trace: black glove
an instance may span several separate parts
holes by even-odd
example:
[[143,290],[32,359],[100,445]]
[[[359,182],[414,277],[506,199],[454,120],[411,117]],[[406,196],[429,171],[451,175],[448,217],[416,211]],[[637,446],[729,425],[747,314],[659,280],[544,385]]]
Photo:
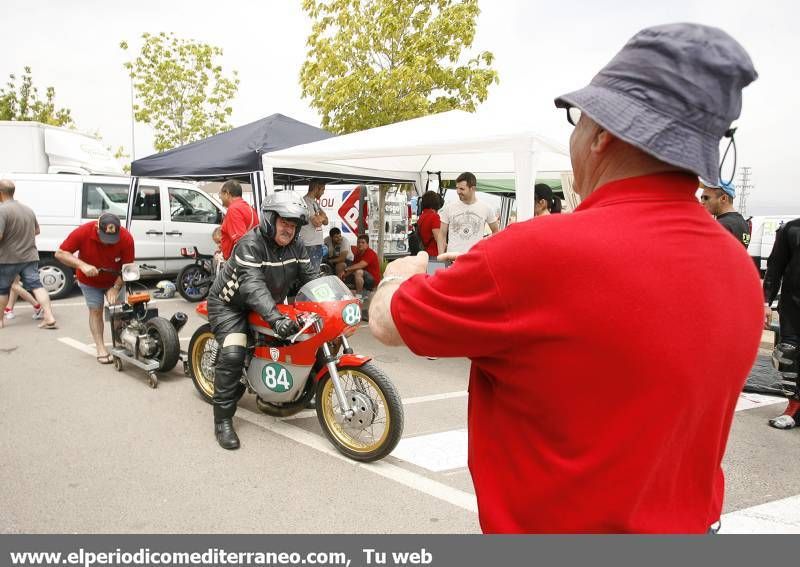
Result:
[[279,337],[286,338],[298,332],[300,328],[298,324],[293,319],[286,317],[281,317],[270,322],[273,330]]

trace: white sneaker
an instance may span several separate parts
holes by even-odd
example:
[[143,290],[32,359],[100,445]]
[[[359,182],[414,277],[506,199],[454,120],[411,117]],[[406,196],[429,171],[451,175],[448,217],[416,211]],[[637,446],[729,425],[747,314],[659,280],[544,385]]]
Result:
[[16,316],[14,312],[12,311],[6,311],[8,310],[4,311],[4,318],[10,320],[15,318]]
[[38,309],[34,309],[34,312],[31,318],[35,320],[39,320],[43,319],[44,315],[44,311],[43,307],[39,307]]
[[775,428],[780,429],[791,429],[795,427],[796,423],[793,417],[785,414],[769,420],[769,425]]

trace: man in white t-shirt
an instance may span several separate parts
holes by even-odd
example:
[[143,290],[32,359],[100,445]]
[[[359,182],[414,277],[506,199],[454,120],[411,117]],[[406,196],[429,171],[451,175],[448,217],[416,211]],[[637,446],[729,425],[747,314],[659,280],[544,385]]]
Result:
[[320,206],[319,201],[325,190],[325,181],[318,179],[314,179],[309,182],[308,192],[303,198],[308,209],[309,215],[309,222],[300,229],[300,238],[306,247],[311,264],[314,270],[318,272],[321,264],[323,253],[323,243],[324,237],[323,226],[328,225],[329,221],[327,216]]
[[485,223],[489,225],[492,235],[499,230],[498,220],[491,206],[477,200],[476,195],[477,181],[475,175],[469,172],[464,172],[456,179],[456,189],[460,201],[447,203],[439,212],[441,225],[437,241],[439,253],[449,252],[454,253],[465,253],[475,244],[483,238]]

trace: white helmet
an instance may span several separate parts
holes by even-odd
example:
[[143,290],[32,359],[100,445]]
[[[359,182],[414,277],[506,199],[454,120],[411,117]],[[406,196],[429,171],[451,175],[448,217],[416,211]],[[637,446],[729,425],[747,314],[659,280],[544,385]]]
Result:
[[161,280],[156,285],[157,290],[153,294],[153,298],[164,299],[173,298],[176,292],[176,288],[175,284],[171,281],[167,280]]

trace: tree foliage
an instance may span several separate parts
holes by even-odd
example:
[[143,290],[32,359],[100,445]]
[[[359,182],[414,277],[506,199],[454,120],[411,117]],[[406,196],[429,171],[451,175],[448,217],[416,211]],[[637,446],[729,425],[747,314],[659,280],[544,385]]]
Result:
[[323,127],[336,133],[346,133],[453,109],[472,111],[487,98],[489,85],[498,81],[498,73],[491,68],[493,54],[485,50],[468,59],[462,52],[473,45],[479,11],[477,0],[303,0],[303,7],[313,21],[312,31],[307,41],[308,53],[300,74],[302,93],[321,114]]
[[33,86],[32,71],[27,65],[19,83],[15,74],[11,73],[5,88],[0,88],[0,120],[34,121],[57,126],[74,126],[70,110],[65,108],[55,108],[55,90],[53,86],[46,87],[44,100],[40,99],[38,88]]
[[[224,76],[222,67],[215,63],[215,59],[223,54],[221,49],[204,43],[178,38],[173,33],[142,34],[143,44],[137,58],[124,64],[132,80],[137,100],[134,109],[135,120],[152,125],[155,131],[154,146],[159,152],[198,140],[231,129],[228,119],[232,112],[230,101],[236,94],[239,82],[236,70],[231,77]],[[124,50],[128,49],[128,42],[122,41],[119,46]]]

